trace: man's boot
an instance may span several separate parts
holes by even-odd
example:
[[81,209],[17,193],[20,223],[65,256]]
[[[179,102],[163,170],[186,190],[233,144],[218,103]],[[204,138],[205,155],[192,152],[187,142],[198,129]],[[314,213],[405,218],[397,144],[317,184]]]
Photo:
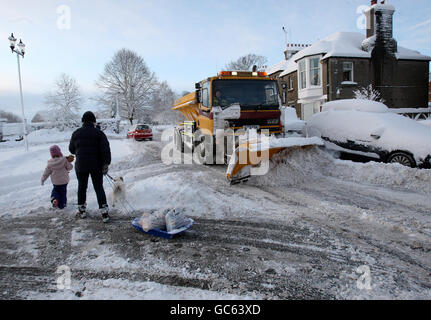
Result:
[[78,207],[78,211],[76,215],[78,218],[85,219],[87,217],[86,210],[86,204],[82,205],[79,205]]
[[109,208],[107,204],[105,204],[105,206],[104,204],[100,210],[102,217],[102,219],[104,223],[108,223],[110,219],[109,214]]

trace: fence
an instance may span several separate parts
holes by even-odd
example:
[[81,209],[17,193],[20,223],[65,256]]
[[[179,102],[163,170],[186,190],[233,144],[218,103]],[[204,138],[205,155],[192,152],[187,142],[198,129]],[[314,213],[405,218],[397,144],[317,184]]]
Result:
[[427,108],[409,108],[393,109],[389,109],[390,111],[391,112],[399,114],[410,118],[417,121],[418,120],[424,120],[431,119],[431,107]]

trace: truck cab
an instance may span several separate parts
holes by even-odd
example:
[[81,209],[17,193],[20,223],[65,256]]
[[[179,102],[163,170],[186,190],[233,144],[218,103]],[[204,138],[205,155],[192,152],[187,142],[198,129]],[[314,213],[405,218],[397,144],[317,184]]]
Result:
[[[244,129],[255,129],[259,131],[266,129],[275,134],[281,133],[280,110],[280,104],[277,83],[275,79],[268,78],[264,72],[221,71],[217,77],[209,78],[201,82],[196,85],[199,104],[198,128],[205,128],[214,133],[214,129],[231,129],[235,130]],[[238,118],[233,111],[233,119],[226,119],[222,126],[216,126],[214,122],[214,114],[238,106],[241,110]]]
[[[278,134],[282,133],[280,101],[276,79],[271,78],[264,72],[234,71],[222,71],[216,76],[208,78],[196,84],[195,91],[176,101],[173,109],[182,112],[186,120],[177,127],[175,138],[178,148],[184,149],[184,144],[191,150],[210,136],[214,144],[220,144],[220,132],[224,132],[224,136],[237,136],[251,129],[255,130],[259,133],[264,131],[270,134]],[[199,130],[199,137],[195,135]]]

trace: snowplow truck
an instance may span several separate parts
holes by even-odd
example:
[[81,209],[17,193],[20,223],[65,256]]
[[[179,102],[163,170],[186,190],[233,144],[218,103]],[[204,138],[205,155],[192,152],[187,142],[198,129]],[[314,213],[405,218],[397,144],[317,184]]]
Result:
[[[195,91],[177,100],[172,109],[182,113],[185,120],[174,129],[174,143],[176,148],[183,153],[191,153],[200,163],[209,165],[216,164],[228,164],[227,180],[233,183],[247,179],[250,175],[242,172],[244,168],[251,166],[258,166],[262,161],[262,151],[255,146],[260,145],[260,138],[255,139],[251,142],[243,139],[251,132],[255,133],[255,137],[267,137],[283,133],[280,108],[281,104],[278,89],[277,80],[267,76],[266,72],[232,71],[222,71],[216,76],[210,77],[200,82],[195,84]],[[277,148],[267,148],[267,159],[284,150],[283,146],[277,143]],[[241,157],[240,153],[246,153],[246,157]]]

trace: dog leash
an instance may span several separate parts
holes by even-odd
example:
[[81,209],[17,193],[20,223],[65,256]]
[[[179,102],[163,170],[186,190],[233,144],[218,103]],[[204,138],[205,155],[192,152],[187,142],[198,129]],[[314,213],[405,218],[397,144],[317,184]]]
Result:
[[[132,205],[125,199],[124,198],[124,203],[122,199],[119,199],[120,204],[122,205],[127,214],[132,215],[132,214],[129,210],[125,204],[127,204],[130,208],[132,212],[136,211]],[[114,192],[115,190],[115,186],[113,177],[112,177],[108,174],[105,175],[107,179],[106,179],[111,187]]]

